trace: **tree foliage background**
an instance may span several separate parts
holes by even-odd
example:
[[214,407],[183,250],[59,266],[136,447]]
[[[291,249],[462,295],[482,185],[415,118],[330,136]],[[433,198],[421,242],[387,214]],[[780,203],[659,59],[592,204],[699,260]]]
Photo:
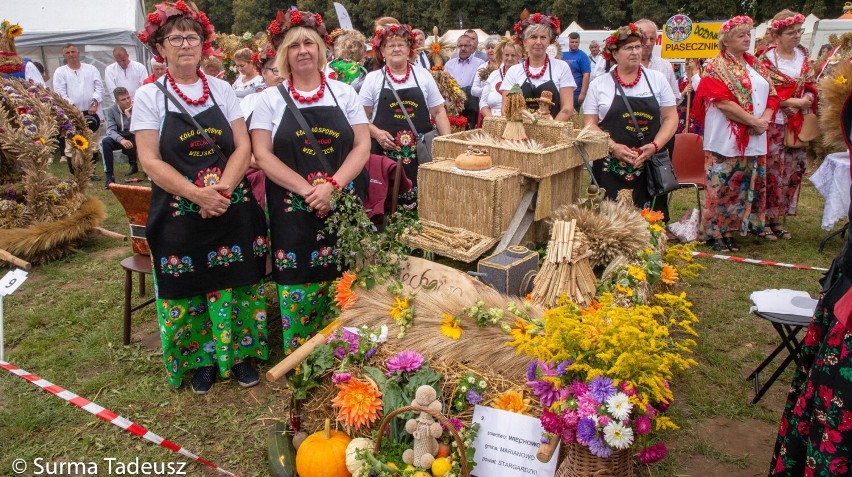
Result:
[[[459,28],[460,21],[465,28],[480,28],[491,33],[503,33],[512,28],[521,10],[538,11],[558,15],[564,27],[576,20],[584,29],[611,29],[640,18],[650,18],[661,24],[675,13],[685,13],[695,20],[708,20],[725,19],[741,14],[751,15],[758,23],[765,21],[784,8],[814,14],[821,18],[837,18],[842,12],[844,0],[675,0],[526,0],[522,3],[512,0],[337,0],[348,9],[355,27],[364,32],[371,32],[373,20],[383,16],[391,16],[430,32],[433,25],[442,30]],[[339,25],[332,0],[301,0],[292,3],[279,0],[195,0],[196,4],[206,12],[219,32],[240,34],[249,31],[254,32],[264,30],[277,10],[296,5],[302,10],[320,12],[331,29]],[[145,0],[149,12],[158,0]]]

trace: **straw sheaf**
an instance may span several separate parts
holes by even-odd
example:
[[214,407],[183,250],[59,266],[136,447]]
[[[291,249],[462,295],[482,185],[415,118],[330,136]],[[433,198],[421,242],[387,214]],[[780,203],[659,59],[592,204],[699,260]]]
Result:
[[478,258],[497,243],[498,239],[484,236],[470,231],[463,228],[451,227],[435,222],[429,221],[421,217],[420,222],[422,229],[419,233],[407,234],[403,239],[412,247],[436,253],[443,256],[468,263]]
[[418,209],[420,217],[452,227],[459,227],[487,237],[498,238],[509,225],[515,208],[524,192],[523,179],[515,168],[495,167],[487,170],[475,172],[457,170],[452,161],[437,161],[420,166],[418,174],[419,187],[420,191]]
[[[382,285],[358,293],[358,299],[352,307],[340,315],[345,326],[374,326],[387,323],[389,329],[387,346],[399,349],[411,349],[432,357],[434,363],[443,363],[449,366],[463,364],[479,370],[491,372],[513,381],[524,382],[529,358],[515,353],[505,344],[512,339],[496,325],[479,328],[473,319],[462,315],[462,309],[473,305],[477,301],[483,301],[485,308],[505,308],[509,302],[518,300],[502,294],[481,284],[477,295],[463,297],[448,291],[422,291],[416,294],[413,300],[413,324],[401,340],[396,338],[400,329],[388,313],[394,302],[394,296]],[[458,317],[463,331],[459,340],[453,340],[443,335],[440,330],[444,312]],[[545,309],[534,305],[529,313],[532,318],[542,318]],[[504,321],[510,324],[514,322],[513,316],[506,311]]]
[[[819,108],[820,124],[823,135],[823,143],[829,147],[837,147],[845,149],[846,145],[842,128],[840,122],[842,108],[852,88],[852,63],[846,61],[836,67],[830,76],[823,77],[819,83]],[[837,80],[842,76],[846,81]]]
[[258,35],[254,35],[251,40],[246,41],[240,36],[232,34],[220,34],[217,38],[217,43],[220,49],[227,55],[231,57],[239,50],[243,48],[248,48],[255,52],[260,52],[269,40],[266,33],[261,33]]
[[588,209],[575,204],[561,207],[553,213],[552,218],[556,220],[569,221],[573,219],[577,220],[577,229],[585,234],[592,254],[590,260],[593,266],[603,266],[612,262],[618,256],[632,256],[646,247],[650,240],[647,221],[642,217],[636,208],[629,204],[607,200],[603,200],[598,209]]

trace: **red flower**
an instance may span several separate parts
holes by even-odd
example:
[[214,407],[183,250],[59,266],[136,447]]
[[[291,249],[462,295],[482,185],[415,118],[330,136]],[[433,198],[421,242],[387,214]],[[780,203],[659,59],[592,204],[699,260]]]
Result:
[[259,64],[260,62],[260,57],[258,52],[253,52],[251,56],[251,59],[252,63]]
[[328,74],[328,78],[331,79],[337,79],[337,75],[336,72],[332,71],[332,72]]
[[532,15],[531,20],[532,22],[536,23],[540,23],[542,18],[542,14],[540,13],[536,13]]
[[835,444],[841,442],[841,433],[835,430],[831,430],[829,429],[824,432],[819,446],[820,452],[827,452],[830,454],[834,454],[836,450]]
[[399,26],[395,24],[394,24],[389,27],[391,33],[395,34],[399,32]]
[[841,422],[838,427],[838,431],[844,432],[852,429],[852,411],[843,410],[842,413]]
[[519,23],[516,23],[514,26],[514,31],[518,34],[522,33],[521,32],[521,28]]
[[272,35],[276,35],[281,33],[281,29],[278,22],[274,20],[270,23],[270,24],[268,28],[268,33]]
[[154,24],[159,24],[160,22],[160,17],[158,13],[154,12],[149,14],[148,13],[147,19],[149,23]]
[[552,21],[553,27],[556,31],[557,33],[559,32],[561,28],[561,24],[558,18],[554,17],[552,17]]
[[148,43],[149,35],[147,31],[141,31],[137,36],[141,43],[146,44]]
[[317,13],[318,14],[314,14],[317,26],[321,26],[323,22],[321,15]]
[[829,469],[833,475],[847,475],[848,466],[847,461],[845,457],[841,457],[832,460],[830,464]]
[[828,403],[832,400],[833,394],[833,390],[827,386],[823,385],[819,385],[819,396],[822,401],[826,404],[826,407],[828,407]]
[[789,421],[785,416],[782,420],[780,424],[778,433],[779,437],[782,437],[786,436],[788,429],[789,425]]
[[175,8],[184,13],[188,13],[189,12],[189,8],[187,4],[182,0],[178,0],[175,4]]
[[810,430],[810,425],[809,421],[800,421],[798,425],[797,426],[797,432],[802,436],[809,436]]
[[267,45],[266,50],[266,55],[267,59],[274,57],[275,55],[276,54],[274,49],[269,45]]
[[301,24],[303,20],[301,12],[297,10],[292,10],[290,16],[290,24],[291,26],[295,26]]
[[632,32],[637,30],[637,26],[632,22],[628,24],[628,27],[630,30]]

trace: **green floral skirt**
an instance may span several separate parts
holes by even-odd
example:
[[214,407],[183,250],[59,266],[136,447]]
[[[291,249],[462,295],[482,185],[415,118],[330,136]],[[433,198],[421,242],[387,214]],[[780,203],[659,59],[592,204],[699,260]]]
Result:
[[283,334],[283,344],[286,356],[291,353],[313,335],[324,327],[330,322],[331,290],[329,281],[288,285],[277,284],[280,304]]
[[165,366],[169,382],[176,387],[180,386],[184,373],[193,369],[209,366],[217,366],[222,379],[229,377],[231,367],[250,357],[266,360],[268,356],[268,346],[264,284],[260,284],[214,291],[201,295],[178,299],[160,299],[156,300]]

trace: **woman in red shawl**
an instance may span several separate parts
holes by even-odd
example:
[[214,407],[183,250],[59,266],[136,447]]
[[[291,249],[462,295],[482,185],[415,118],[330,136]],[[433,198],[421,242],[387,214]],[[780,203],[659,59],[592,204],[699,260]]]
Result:
[[737,16],[726,22],[720,30],[718,38],[720,53],[708,62],[696,94],[693,118],[704,130],[705,169],[707,181],[702,226],[706,237],[714,250],[728,252],[740,250],[732,236],[737,229],[744,236],[749,232],[760,234],[764,229],[766,199],[765,192],[767,140],[766,132],[778,106],[778,99],[767,69],[752,55],[747,52],[750,44],[753,21],[748,16]]
[[781,227],[781,217],[796,215],[800,187],[806,165],[806,148],[787,148],[784,143],[785,129],[792,129],[796,135],[801,130],[804,113],[815,111],[817,94],[807,50],[800,45],[805,17],[801,14],[785,9],[774,16],[770,31],[775,40],[775,44],[766,49],[760,58],[769,71],[780,101],[780,107],[768,130],[767,181],[767,203],[766,212],[768,227],[764,237],[771,240],[792,238],[790,232]]

